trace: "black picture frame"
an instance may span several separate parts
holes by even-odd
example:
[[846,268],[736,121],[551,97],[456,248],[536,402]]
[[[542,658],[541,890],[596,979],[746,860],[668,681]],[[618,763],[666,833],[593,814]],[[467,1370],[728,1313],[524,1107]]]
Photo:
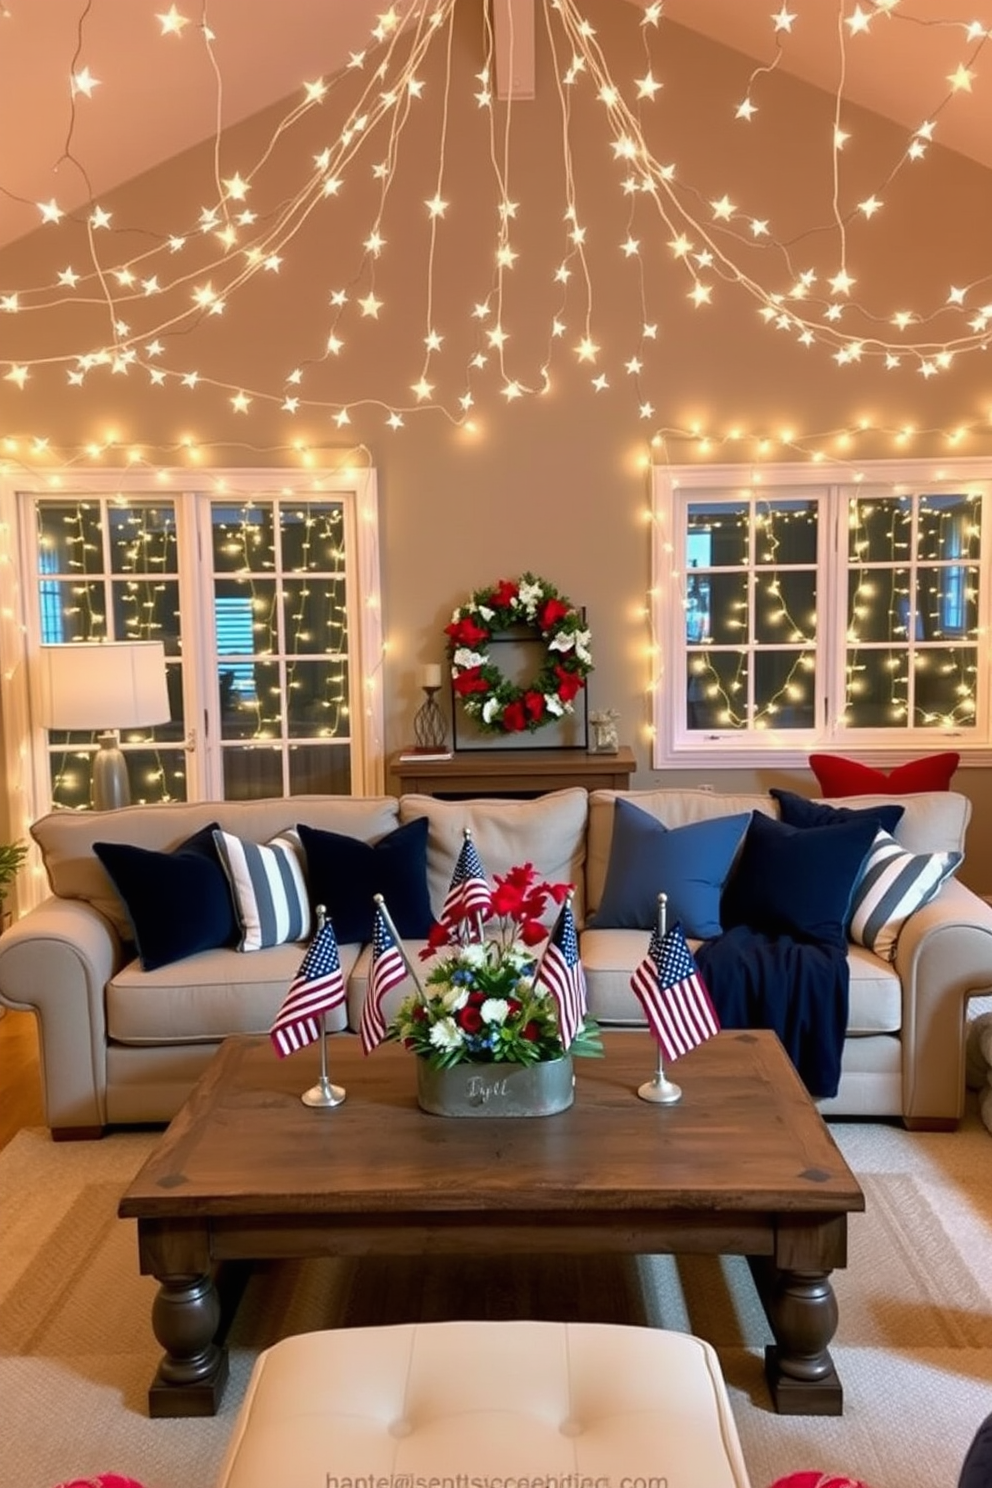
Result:
[[[573,701],[573,711],[533,731],[495,735],[480,728],[466,712],[452,684],[451,699],[453,748],[457,752],[500,752],[524,749],[562,750],[569,749],[588,752],[589,729],[588,720],[588,689],[585,683]],[[546,643],[532,631],[506,632],[491,638],[487,647],[493,662],[505,677],[518,678],[536,677],[544,664]]]

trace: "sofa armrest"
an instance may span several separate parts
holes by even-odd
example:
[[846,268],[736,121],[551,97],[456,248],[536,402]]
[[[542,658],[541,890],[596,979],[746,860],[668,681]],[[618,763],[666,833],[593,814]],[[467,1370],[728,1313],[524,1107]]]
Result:
[[100,1128],[106,1123],[106,1049],[105,986],[123,959],[121,940],[109,922],[87,902],[50,897],[12,925],[0,938],[0,1004],[35,1013],[38,1029],[42,1092],[47,1125],[53,1129]]
[[935,1124],[957,1122],[963,1113],[965,1093],[965,1023],[968,998],[992,991],[992,906],[954,879],[947,882],[935,900],[909,918],[900,934],[894,964],[902,986],[902,1031],[903,1118],[909,1123]]

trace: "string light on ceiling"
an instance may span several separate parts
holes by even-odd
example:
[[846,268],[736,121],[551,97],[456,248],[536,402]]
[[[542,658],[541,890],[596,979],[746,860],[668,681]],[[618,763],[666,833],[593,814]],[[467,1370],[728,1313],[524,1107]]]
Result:
[[[214,200],[155,235],[104,202],[91,200],[81,212],[64,210],[54,195],[37,202],[40,231],[77,243],[84,226],[86,260],[66,261],[52,283],[0,284],[0,329],[17,354],[0,361],[0,383],[11,393],[45,377],[78,387],[104,377],[143,378],[151,395],[168,386],[190,390],[207,415],[218,399],[249,425],[260,408],[319,413],[343,431],[361,409],[380,411],[384,428],[399,432],[411,414],[430,409],[469,430],[485,400],[506,402],[547,393],[563,360],[586,375],[592,396],[623,386],[632,391],[631,414],[651,431],[659,397],[650,380],[660,318],[648,308],[662,278],[669,293],[673,274],[690,305],[702,315],[746,299],[771,334],[784,334],[846,366],[859,363],[930,379],[992,341],[992,275],[967,284],[936,263],[927,303],[888,305],[888,286],[854,251],[884,212],[890,193],[914,171],[923,173],[945,109],[980,85],[979,56],[990,42],[990,26],[970,18],[938,23],[960,42],[959,61],[950,74],[934,72],[930,113],[910,129],[867,190],[847,191],[845,165],[854,148],[846,116],[842,65],[828,139],[810,142],[831,162],[832,199],[816,262],[798,260],[803,234],[784,237],[745,187],[702,191],[672,149],[662,159],[657,141],[679,137],[665,122],[666,49],[663,4],[648,3],[640,20],[644,59],[632,76],[621,75],[578,0],[534,0],[554,75],[538,84],[553,91],[560,119],[561,248],[547,287],[547,349],[533,364],[517,357],[512,286],[520,265],[528,204],[514,198],[511,165],[532,120],[526,109],[495,97],[496,44],[488,0],[478,0],[481,67],[469,78],[455,63],[455,0],[409,0],[380,14],[365,46],[332,78],[307,79],[254,158],[234,160],[219,126],[214,143]],[[218,317],[230,322],[256,293],[292,272],[299,234],[314,226],[353,243],[351,273],[327,291],[319,351],[302,345],[297,363],[273,369],[271,385],[239,385],[210,361],[212,343],[200,337],[193,362],[190,336]],[[364,332],[392,310],[379,270],[395,255],[409,254],[410,224],[390,230],[390,197],[407,166],[400,153],[404,134],[433,89],[444,92],[434,107],[436,150],[423,211],[425,281],[418,343],[394,348],[395,361],[407,365],[407,396],[328,397],[313,372],[332,366],[347,386],[349,353]],[[450,138],[449,113],[467,92],[487,123],[488,159],[496,210],[481,294],[467,295],[459,337],[439,320],[439,246],[457,227],[449,165],[461,141]],[[619,192],[623,223],[594,223],[597,253],[611,230],[616,234],[617,274],[634,273],[644,307],[642,322],[608,338],[596,326],[593,225],[583,218],[573,115],[579,98],[596,103]],[[743,96],[727,100],[727,115],[755,143],[771,83],[811,1],[793,0],[768,17],[769,62],[753,67]],[[880,28],[919,24],[894,0],[840,1],[837,8],[839,56],[870,43]],[[88,3],[79,13],[77,50],[66,84],[70,114],[107,105],[100,58],[87,52]],[[211,27],[174,4],[154,18],[161,46],[205,48],[220,79]],[[347,186],[372,175],[377,199],[369,221],[349,216]],[[298,177],[271,184],[271,159],[299,137]],[[51,452],[45,435],[10,437],[20,460]],[[316,155],[303,153],[302,139],[317,116],[329,140]],[[454,368],[448,350],[467,338],[470,329],[473,350]],[[36,325],[46,355],[30,355]],[[961,419],[956,435],[981,425]]]

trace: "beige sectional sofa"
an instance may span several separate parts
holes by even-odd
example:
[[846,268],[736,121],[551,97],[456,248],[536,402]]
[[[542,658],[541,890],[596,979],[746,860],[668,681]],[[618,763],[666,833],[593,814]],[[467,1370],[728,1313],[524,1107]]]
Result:
[[[206,950],[150,972],[134,958],[128,913],[92,846],[101,841],[134,844],[156,852],[169,852],[211,822],[249,842],[264,843],[299,823],[373,843],[421,816],[428,821],[426,874],[432,909],[440,910],[467,825],[489,875],[531,860],[548,880],[573,882],[591,1013],[606,1026],[641,1027],[645,1019],[628,979],[647,948],[647,932],[596,928],[589,924],[602,896],[610,853],[616,792],[569,789],[531,801],[493,800],[445,802],[424,796],[361,798],[320,797],[139,807],[106,813],[53,813],[34,825],[52,894],[0,937],[0,1004],[34,1012],[38,1020],[46,1120],[56,1137],[96,1135],[106,1126],[169,1120],[225,1035],[266,1032],[301,961],[301,945],[292,942],[246,953],[229,947]],[[968,1000],[992,989],[992,908],[953,878],[903,928],[893,963],[850,944],[851,997],[839,1092],[821,1105],[825,1114],[903,1118],[910,1126],[953,1126],[962,1113],[965,1087],[964,1027]],[[963,851],[971,803],[953,791],[905,797],[905,815],[893,835],[912,852]],[[621,793],[670,828],[712,817],[755,811],[779,814],[770,796],[723,795],[707,790],[658,790]],[[333,1030],[357,1029],[369,971],[369,946],[344,944],[340,953],[347,984],[347,1008],[327,1020]],[[844,800],[852,808],[881,804],[883,797]],[[408,988],[393,991],[386,1014]]]

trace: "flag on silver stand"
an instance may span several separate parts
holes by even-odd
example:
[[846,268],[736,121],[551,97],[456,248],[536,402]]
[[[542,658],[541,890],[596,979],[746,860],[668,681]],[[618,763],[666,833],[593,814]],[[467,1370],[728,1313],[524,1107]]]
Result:
[[650,1028],[658,1047],[658,1065],[654,1077],[639,1087],[638,1094],[643,1100],[660,1104],[673,1104],[681,1100],[681,1088],[666,1078],[664,1071],[664,1056],[672,1060],[719,1032],[719,1020],[679,923],[670,931],[666,930],[667,896],[662,892],[658,897],[658,917],[646,956],[636,969],[631,979],[631,987],[643,1005]]
[[277,1054],[282,1057],[319,1039],[320,1048],[320,1073],[317,1083],[301,1095],[302,1102],[311,1107],[332,1108],[342,1103],[346,1095],[345,1088],[331,1084],[328,1076],[326,1028],[326,1013],[343,1004],[345,999],[345,989],[336,937],[323,905],[316,906],[317,930],[269,1033]]

